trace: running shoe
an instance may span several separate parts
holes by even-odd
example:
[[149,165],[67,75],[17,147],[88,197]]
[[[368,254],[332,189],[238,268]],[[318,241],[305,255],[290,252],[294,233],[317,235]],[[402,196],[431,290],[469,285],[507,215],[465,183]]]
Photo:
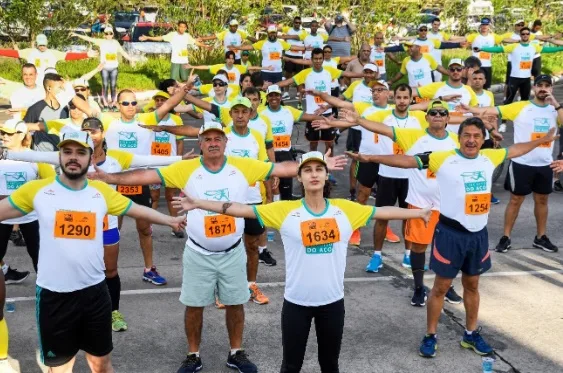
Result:
[[383,267],[383,263],[382,256],[380,255],[374,254],[370,260],[364,271],[372,273],[376,273],[380,270],[379,269]]
[[391,243],[398,243],[400,242],[400,238],[395,234],[394,233],[389,226],[387,226],[387,230],[385,240]]
[[450,287],[445,296],[445,300],[450,303],[453,304],[459,304],[462,302],[463,298],[456,293],[453,286],[450,286]]
[[268,266],[275,266],[277,263],[277,261],[273,258],[271,254],[266,247],[262,252],[263,253],[259,253],[259,262],[264,264]]
[[349,244],[355,246],[360,246],[361,240],[361,234],[359,229],[355,229],[357,230],[354,230],[350,239],[349,240]]
[[497,198],[493,196],[495,195],[491,195],[491,204],[499,204],[500,202],[501,201]]
[[491,354],[493,352],[493,348],[489,344],[485,342],[480,334],[481,328],[480,326],[478,329],[472,332],[472,334],[468,334],[464,330],[464,335],[461,344],[462,348],[471,349],[477,354],[482,356]]
[[150,271],[144,271],[142,279],[143,279],[143,281],[149,282],[157,286],[164,285],[168,282],[166,280],[164,277],[160,276],[156,269],[156,266],[152,266]]
[[497,252],[504,253],[508,252],[509,249],[511,249],[511,240],[510,238],[506,236],[502,236],[500,240],[495,249]]
[[348,200],[352,201],[356,201],[356,196],[355,191],[350,191],[350,196],[349,194]]
[[556,180],[554,183],[553,187],[553,191],[559,193],[563,193],[563,185],[562,185],[560,180]]
[[185,235],[183,230],[178,230],[180,231],[172,231],[172,235],[176,237],[181,239],[186,237],[185,236]]
[[250,296],[250,300],[257,304],[266,304],[269,302],[269,298],[264,295],[258,287],[256,283],[251,284],[249,287],[251,295]]
[[290,99],[290,96],[288,92],[287,91],[283,93],[282,98],[283,99]]
[[506,132],[507,127],[505,123],[503,123],[499,126],[498,131],[498,132],[502,133]]
[[18,247],[22,247],[26,246],[26,244],[22,234],[20,230],[13,230],[10,235],[10,239],[14,244],[14,245]]
[[426,291],[424,287],[420,287],[415,289],[413,297],[411,299],[411,305],[417,307],[422,307],[426,305],[427,295]]
[[178,370],[177,373],[194,373],[200,371],[203,367],[201,358],[195,354],[188,354]]
[[225,309],[225,305],[221,303],[220,302],[218,298],[216,296],[215,303],[215,307],[218,309]]
[[558,251],[558,247],[551,243],[550,239],[545,235],[544,235],[540,237],[542,238],[535,237],[533,243],[533,247],[542,249],[543,250],[547,252],[554,253]]
[[18,271],[15,269],[10,268],[12,267],[8,267],[8,269],[5,275],[4,276],[6,285],[13,284],[17,284],[21,283],[27,279],[30,273],[29,271]]
[[420,346],[419,351],[419,355],[423,357],[430,358],[432,358],[436,356],[437,346],[437,339],[435,334],[427,334],[423,339]]
[[303,107],[301,101],[299,101],[297,105],[297,109],[299,110],[303,110]]
[[241,373],[257,373],[258,371],[256,365],[250,361],[245,351],[243,350],[239,350],[234,354],[229,353],[227,363],[226,363],[229,368],[236,369]]
[[126,331],[128,327],[127,328],[127,323],[125,322],[124,317],[120,312],[119,310],[116,310],[112,311],[112,330],[115,332]]
[[406,268],[411,268],[411,266],[410,255],[404,254],[404,256],[402,262],[402,266]]

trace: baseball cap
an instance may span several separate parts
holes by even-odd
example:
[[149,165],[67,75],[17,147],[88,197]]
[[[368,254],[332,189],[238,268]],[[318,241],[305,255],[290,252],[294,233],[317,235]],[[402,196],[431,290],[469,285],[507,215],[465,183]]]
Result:
[[339,14],[334,18],[338,21],[342,21],[344,18],[342,14]]
[[235,19],[234,19],[230,21],[229,24],[230,26],[239,25],[239,22]]
[[38,34],[36,38],[36,45],[39,46],[47,46],[48,44],[48,40],[46,35],[42,34]]
[[457,58],[453,58],[449,61],[448,66],[449,67],[456,64],[462,66],[463,68],[464,64],[462,60],[463,59]]
[[282,93],[281,90],[278,85],[270,85],[267,90],[267,95],[269,95],[271,93],[277,93],[281,94]]
[[490,18],[486,17],[483,17],[481,20],[481,25],[490,25],[491,21]]
[[413,41],[404,41],[400,43],[404,45],[404,46],[411,47],[415,45]]
[[86,79],[81,78],[74,80],[72,83],[73,88],[80,87],[84,87],[89,88],[89,83]]
[[372,88],[376,85],[379,85],[384,87],[388,90],[389,90],[389,86],[387,82],[383,80],[375,80],[377,81],[372,81],[368,84],[370,88]]
[[220,74],[218,74],[213,77],[212,81],[219,80],[227,84],[228,84],[228,80],[227,79],[224,75]]
[[446,110],[449,110],[449,105],[444,101],[438,100],[434,100],[436,101],[433,101],[428,105],[427,112],[431,110],[431,109],[435,109],[436,107],[440,107]]
[[379,71],[378,70],[377,66],[376,66],[373,64],[370,63],[365,65],[364,66],[363,70],[366,71],[364,70],[369,70],[375,72]]
[[302,155],[299,165],[299,169],[304,165],[309,162],[312,161],[316,161],[320,162],[326,166],[327,164],[324,157],[323,153],[322,153],[318,151],[311,151]]
[[419,24],[417,28],[417,30],[420,30],[422,28],[427,28],[428,30],[428,25],[426,24]]
[[201,135],[209,131],[218,131],[224,134],[224,129],[221,123],[211,121],[207,121],[209,122],[206,122],[201,126],[199,131],[199,135]]
[[540,74],[542,75],[538,75],[534,80],[534,85],[536,85],[543,81],[547,82],[551,85],[553,85],[553,82],[551,76],[546,74]]
[[57,70],[56,69],[52,67],[49,67],[44,70],[44,74],[58,74]]
[[109,33],[113,34],[114,32],[113,27],[111,25],[107,25],[107,27],[106,25],[103,31],[104,33],[108,33],[109,35]]
[[239,97],[237,97],[231,101],[231,108],[233,108],[238,105],[241,105],[251,109],[252,107],[252,105],[249,99],[245,97],[237,96]]
[[98,129],[102,130],[103,132],[103,125],[102,121],[97,118],[93,117],[85,118],[81,126],[81,130]]
[[276,34],[278,30],[276,26],[274,25],[269,25],[267,29],[268,34],[269,33],[272,32],[276,32]]
[[250,52],[247,50],[245,50],[240,54],[245,55],[250,55]]
[[520,23],[524,23],[526,22],[522,19],[519,19],[515,21],[514,24],[515,25]]
[[166,92],[162,91],[158,91],[152,96],[152,100],[153,99],[157,97],[162,97],[168,99],[170,98],[170,95]]
[[28,130],[27,125],[22,120],[16,119],[8,119],[4,124],[0,125],[0,130],[7,133],[12,134],[17,132],[27,134]]
[[65,132],[61,138],[61,140],[58,144],[59,149],[65,145],[72,142],[76,143],[86,148],[94,149],[93,141],[90,136],[87,132]]

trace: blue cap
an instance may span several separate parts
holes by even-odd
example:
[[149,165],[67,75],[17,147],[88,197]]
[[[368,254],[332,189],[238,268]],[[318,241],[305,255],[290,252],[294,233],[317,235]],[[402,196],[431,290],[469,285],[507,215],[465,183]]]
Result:
[[491,22],[490,18],[486,17],[485,17],[481,19],[481,25],[490,25]]

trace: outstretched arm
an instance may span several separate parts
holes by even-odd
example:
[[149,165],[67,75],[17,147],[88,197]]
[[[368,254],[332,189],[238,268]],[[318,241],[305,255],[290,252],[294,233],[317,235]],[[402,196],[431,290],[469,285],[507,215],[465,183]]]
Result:
[[9,202],[9,198],[4,198],[4,199],[0,201],[0,217],[1,221],[2,221],[23,216],[24,215],[21,211],[17,209]]
[[178,231],[186,227],[186,219],[185,215],[173,217],[168,215],[163,214],[154,209],[139,205],[133,202],[130,207],[125,215],[126,215],[135,219],[142,219],[151,223],[171,227],[174,231]]
[[282,58],[284,61],[288,61],[293,63],[296,64],[308,66],[310,66],[312,65],[312,61],[311,60],[301,59],[297,59],[289,57],[284,55]]
[[174,197],[172,204],[173,208],[181,209],[180,213],[190,211],[195,209],[199,209],[218,213],[231,216],[243,218],[251,218],[255,219],[256,215],[252,206],[247,205],[235,202],[228,202],[212,201],[194,198],[187,194],[184,198],[178,197]]
[[199,133],[199,127],[194,127],[190,125],[172,126],[153,126],[139,125],[140,127],[151,130],[155,132],[166,132],[178,136],[184,136],[194,138],[198,137]]
[[535,140],[521,143],[517,143],[513,145],[508,148],[507,157],[509,159],[519,157],[528,153],[537,147],[544,144],[548,145],[559,137],[555,135],[558,128],[552,127],[546,135]]
[[345,109],[354,110],[354,106],[353,103],[343,100],[340,99],[329,94],[325,92],[321,92],[316,90],[307,89],[309,90],[305,90],[305,93],[308,94],[319,97],[325,102],[329,104],[334,107],[344,108]]
[[430,205],[422,209],[408,209],[396,207],[377,207],[372,219],[389,220],[402,220],[420,218],[428,222],[432,213]]
[[388,166],[407,169],[419,168],[419,164],[414,156],[402,155],[365,155],[357,153],[350,152],[346,152],[347,156],[352,159],[364,163],[372,162],[375,163],[384,164]]

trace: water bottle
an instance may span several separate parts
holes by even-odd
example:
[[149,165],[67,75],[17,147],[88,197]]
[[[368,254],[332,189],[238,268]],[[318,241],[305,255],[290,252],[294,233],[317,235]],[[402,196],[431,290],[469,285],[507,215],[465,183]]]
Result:
[[6,312],[11,313],[15,312],[16,310],[16,306],[14,300],[10,298],[8,298],[7,297],[5,306]]
[[486,356],[482,358],[482,372],[485,373],[493,373],[493,365],[495,360],[494,358],[489,356]]
[[270,242],[274,242],[275,232],[270,230],[268,230],[267,233],[267,241]]

